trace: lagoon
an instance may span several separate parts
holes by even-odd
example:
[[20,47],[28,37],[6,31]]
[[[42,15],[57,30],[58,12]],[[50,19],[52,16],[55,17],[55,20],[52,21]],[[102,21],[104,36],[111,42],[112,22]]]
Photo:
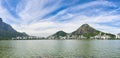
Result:
[[118,40],[4,40],[0,41],[0,58],[120,58],[120,41]]

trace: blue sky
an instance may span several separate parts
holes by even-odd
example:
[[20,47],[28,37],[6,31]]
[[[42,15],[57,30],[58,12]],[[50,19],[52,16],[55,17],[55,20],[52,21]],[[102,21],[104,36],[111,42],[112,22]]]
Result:
[[3,21],[11,25],[18,31],[23,32],[25,32],[30,35],[43,36],[48,36],[56,32],[57,31],[62,30],[69,33],[75,30],[81,26],[81,25],[86,23],[99,30],[102,31],[115,34],[120,33],[120,1],[118,0],[0,0],[0,17],[3,18]]

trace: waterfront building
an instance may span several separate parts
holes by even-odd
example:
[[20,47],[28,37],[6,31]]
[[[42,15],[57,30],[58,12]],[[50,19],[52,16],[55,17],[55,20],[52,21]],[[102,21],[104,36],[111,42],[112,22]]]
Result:
[[59,38],[63,40],[64,39],[65,41],[66,37],[62,36],[59,36]]
[[120,33],[115,36],[117,37],[115,38],[120,39]]
[[105,34],[102,36],[101,35],[101,39],[103,39],[103,40],[111,38],[111,37]]
[[48,39],[55,39],[55,36],[49,36]]
[[100,33],[92,38],[97,39],[101,39],[101,35],[102,37],[101,33],[100,31]]

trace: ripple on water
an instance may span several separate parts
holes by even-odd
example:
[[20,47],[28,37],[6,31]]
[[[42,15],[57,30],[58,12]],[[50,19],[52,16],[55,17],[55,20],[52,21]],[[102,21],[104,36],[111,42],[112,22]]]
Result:
[[[48,41],[49,40],[44,41],[46,40],[42,41],[43,40],[39,41],[29,41],[25,40],[27,41],[8,41],[0,42],[0,58],[120,58],[120,44],[119,46],[120,42],[118,41],[108,41],[110,40],[106,41],[108,40],[104,41],[98,41],[100,40],[94,41],[85,41],[81,40],[83,41],[79,40],[81,41],[78,40],[74,41],[76,40],[71,41],[73,40],[69,41],[65,40],[66,41],[58,40],[59,41],[55,40],[57,41],[52,40]],[[118,43],[115,43],[116,42]]]

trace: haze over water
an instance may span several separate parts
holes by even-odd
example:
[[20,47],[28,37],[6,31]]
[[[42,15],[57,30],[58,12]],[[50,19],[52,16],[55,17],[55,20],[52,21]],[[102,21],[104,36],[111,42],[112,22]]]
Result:
[[43,57],[50,58],[83,58],[81,57],[86,58],[114,58],[114,57],[116,58],[120,58],[120,41],[118,40],[13,40],[15,41],[11,40],[6,41],[2,40],[4,41],[0,41],[0,58],[45,58]]

